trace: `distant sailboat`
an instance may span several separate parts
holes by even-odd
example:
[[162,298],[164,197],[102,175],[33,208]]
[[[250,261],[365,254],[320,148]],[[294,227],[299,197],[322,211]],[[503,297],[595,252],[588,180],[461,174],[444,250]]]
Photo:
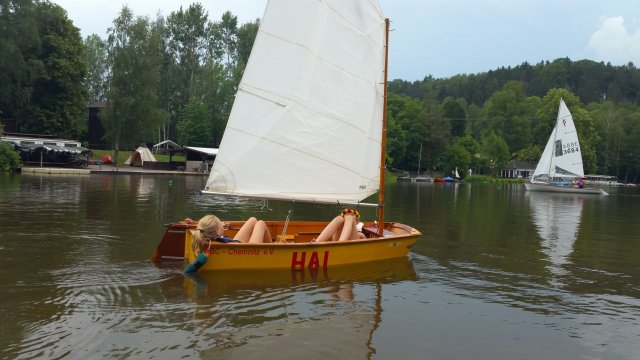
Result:
[[589,188],[582,186],[570,186],[567,179],[580,181],[584,176],[583,164],[581,154],[581,149],[576,128],[571,113],[561,98],[556,123],[529,183],[525,183],[526,190],[531,191],[561,192],[568,193],[595,194],[608,194],[601,189],[597,188]]
[[422,142],[420,145],[419,157],[418,168],[418,172],[416,176],[411,178],[411,181],[418,182],[432,182],[433,180],[431,177],[427,176],[421,175],[421,164],[422,146]]

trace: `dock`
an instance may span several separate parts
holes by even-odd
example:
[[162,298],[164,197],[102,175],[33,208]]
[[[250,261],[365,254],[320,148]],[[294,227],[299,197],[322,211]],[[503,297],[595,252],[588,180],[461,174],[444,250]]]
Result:
[[21,173],[26,174],[36,174],[59,175],[91,175],[91,169],[66,168],[50,167],[21,167]]
[[130,166],[126,165],[117,167],[110,164],[108,165],[96,165],[90,164],[87,169],[75,168],[53,167],[23,166],[21,169],[21,173],[25,174],[56,175],[89,175],[94,174],[117,175],[174,175],[197,176],[201,176],[208,177],[208,173],[191,172],[187,171],[155,170],[146,169],[136,166]]

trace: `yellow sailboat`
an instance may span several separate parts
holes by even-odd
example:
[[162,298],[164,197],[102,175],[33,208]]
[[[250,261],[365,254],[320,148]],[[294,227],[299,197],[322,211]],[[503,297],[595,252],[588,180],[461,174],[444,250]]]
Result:
[[[312,202],[344,206],[377,207],[378,221],[363,223],[364,238],[337,242],[317,242],[313,241],[327,225],[328,221],[266,221],[269,232],[276,235],[272,243],[212,243],[208,250],[208,260],[199,270],[248,269],[310,269],[404,257],[421,233],[413,227],[384,220],[384,196],[388,41],[389,23],[376,1],[344,0],[269,0],[224,133],[217,157],[202,193],[297,202]],[[187,220],[168,225],[163,238],[152,256],[154,262],[182,258],[192,263],[198,257],[193,246],[196,224]],[[227,222],[226,236],[234,236],[244,222]],[[370,204],[362,201],[379,192],[378,203]]]

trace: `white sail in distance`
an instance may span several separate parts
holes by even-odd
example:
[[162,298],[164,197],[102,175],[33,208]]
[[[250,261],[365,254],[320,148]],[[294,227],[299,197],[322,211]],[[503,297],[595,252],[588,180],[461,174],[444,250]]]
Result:
[[219,151],[203,193],[216,193],[261,198],[332,203],[356,203],[377,192],[380,184],[380,161],[383,107],[384,103],[385,20],[377,0],[270,0],[267,6],[220,145]]
[[561,98],[558,112],[557,121],[533,175],[533,180],[544,180],[548,181],[554,178],[573,178],[584,177],[583,165],[577,131],[571,113]]

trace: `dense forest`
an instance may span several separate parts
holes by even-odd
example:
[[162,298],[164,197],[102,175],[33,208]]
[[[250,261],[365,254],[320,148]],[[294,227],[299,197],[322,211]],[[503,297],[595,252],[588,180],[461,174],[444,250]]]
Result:
[[[242,24],[228,11],[214,21],[199,3],[177,9],[166,16],[137,16],[125,5],[103,38],[95,34],[84,39],[61,7],[45,0],[0,0],[0,118],[15,121],[22,132],[54,135],[86,140],[87,122],[87,105],[97,101],[106,101],[107,106],[101,115],[108,143],[116,150],[130,150],[142,142],[153,143],[168,139],[190,146],[217,146],[222,136],[235,94],[259,26],[259,20]],[[622,66],[565,58],[549,61],[439,79],[430,76],[415,82],[395,80],[389,82],[388,113],[388,159],[392,169],[417,170],[420,157],[422,170],[450,173],[453,168],[495,175],[511,160],[536,162],[555,122],[559,99],[563,98],[573,114],[580,137],[586,172],[614,175],[627,182],[639,182],[640,174],[640,71],[632,63]]]

